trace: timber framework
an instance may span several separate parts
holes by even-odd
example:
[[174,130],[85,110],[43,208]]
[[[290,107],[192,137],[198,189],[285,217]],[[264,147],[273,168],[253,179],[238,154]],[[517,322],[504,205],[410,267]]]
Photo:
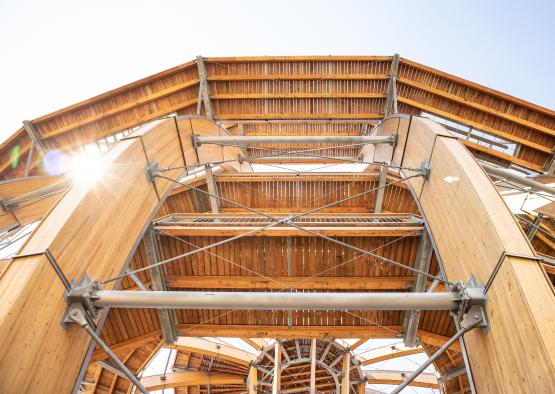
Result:
[[[444,393],[549,393],[555,385],[555,184],[555,112],[395,55],[360,57],[276,57],[198,58],[184,64],[27,122],[0,146],[0,252],[4,251],[0,265],[0,391],[8,393],[147,393],[161,389],[188,394],[221,393],[399,393],[409,387],[424,387]],[[418,354],[427,356],[417,367],[401,371],[380,367],[389,360],[408,359]],[[387,339],[393,344],[372,348],[372,341]]]

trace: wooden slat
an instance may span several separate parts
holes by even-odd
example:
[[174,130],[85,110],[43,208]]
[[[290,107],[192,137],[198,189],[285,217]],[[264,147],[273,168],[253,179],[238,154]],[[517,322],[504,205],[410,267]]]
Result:
[[313,290],[317,289],[324,290],[406,290],[414,281],[414,277],[345,277],[337,276],[325,277],[321,276],[313,277],[272,277],[224,275],[218,276],[208,276],[204,275],[200,276],[184,276],[168,275],[167,280],[170,287],[178,289],[254,289],[277,290],[285,288],[290,288],[302,290]]

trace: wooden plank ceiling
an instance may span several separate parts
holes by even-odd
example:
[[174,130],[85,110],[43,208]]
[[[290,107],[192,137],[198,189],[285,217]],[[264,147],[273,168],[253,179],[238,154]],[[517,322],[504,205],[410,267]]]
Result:
[[[367,132],[370,125],[383,118],[391,71],[392,57],[260,57],[256,58],[204,58],[210,112],[215,119],[225,121],[230,128],[249,135],[288,134],[358,134]],[[401,57],[396,78],[398,112],[408,114],[429,114],[448,126],[477,156],[505,165],[516,164],[535,171],[549,171],[552,162],[555,139],[555,113],[550,110],[411,61]],[[0,148],[1,176],[5,179],[23,175],[32,139],[36,138],[43,149],[75,150],[80,145],[91,143],[110,144],[118,134],[136,126],[169,114],[195,114],[198,106],[200,79],[196,61],[191,61],[33,120],[13,134]],[[358,150],[352,146],[326,152],[331,156],[352,156]],[[32,174],[44,173],[40,154],[34,154]],[[259,156],[265,151],[257,150]]]

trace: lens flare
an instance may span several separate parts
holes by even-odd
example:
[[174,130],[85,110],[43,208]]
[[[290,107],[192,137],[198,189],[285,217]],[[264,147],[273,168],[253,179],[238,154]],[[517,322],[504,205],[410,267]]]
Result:
[[97,152],[86,152],[81,155],[72,158],[71,163],[70,176],[75,180],[79,182],[90,183],[94,183],[101,177],[107,167],[103,162],[101,155]]

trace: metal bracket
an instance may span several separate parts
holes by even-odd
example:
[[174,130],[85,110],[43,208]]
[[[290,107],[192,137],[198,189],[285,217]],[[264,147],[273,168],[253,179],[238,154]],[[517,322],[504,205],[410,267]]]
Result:
[[423,177],[425,181],[428,181],[430,177],[432,168],[431,165],[431,163],[427,160],[425,160],[421,162],[421,165],[420,170]]
[[149,160],[148,164],[147,165],[144,170],[145,174],[146,177],[149,182],[154,182],[155,178],[160,174],[160,170],[158,166],[158,163],[154,160]]
[[396,146],[398,139],[398,134],[396,133],[392,134],[391,135],[391,140],[390,144],[394,147]]
[[95,296],[95,292],[100,289],[100,285],[98,281],[90,279],[86,273],[85,273],[77,283],[74,279],[70,283],[70,289],[64,294],[64,298],[68,304],[68,307],[65,312],[61,321],[61,324],[66,330],[69,323],[76,323],[75,317],[76,317],[75,311],[78,310],[82,311],[84,315],[85,323],[87,323],[86,318],[87,313],[94,320],[98,315],[99,309],[94,304]]
[[460,295],[460,302],[459,309],[453,313],[455,317],[462,327],[469,327],[475,324],[479,319],[482,322],[476,327],[483,327],[487,332],[490,328],[485,307],[488,300],[483,282],[478,285],[473,275],[465,286],[461,281],[456,282],[455,289]]
[[200,137],[196,134],[192,134],[192,143],[194,148],[197,148],[201,146],[203,144],[199,141],[198,137]]
[[12,202],[12,200],[11,198],[7,198],[0,201],[0,205],[3,210],[7,212],[13,211],[17,209],[20,206],[16,203]]

